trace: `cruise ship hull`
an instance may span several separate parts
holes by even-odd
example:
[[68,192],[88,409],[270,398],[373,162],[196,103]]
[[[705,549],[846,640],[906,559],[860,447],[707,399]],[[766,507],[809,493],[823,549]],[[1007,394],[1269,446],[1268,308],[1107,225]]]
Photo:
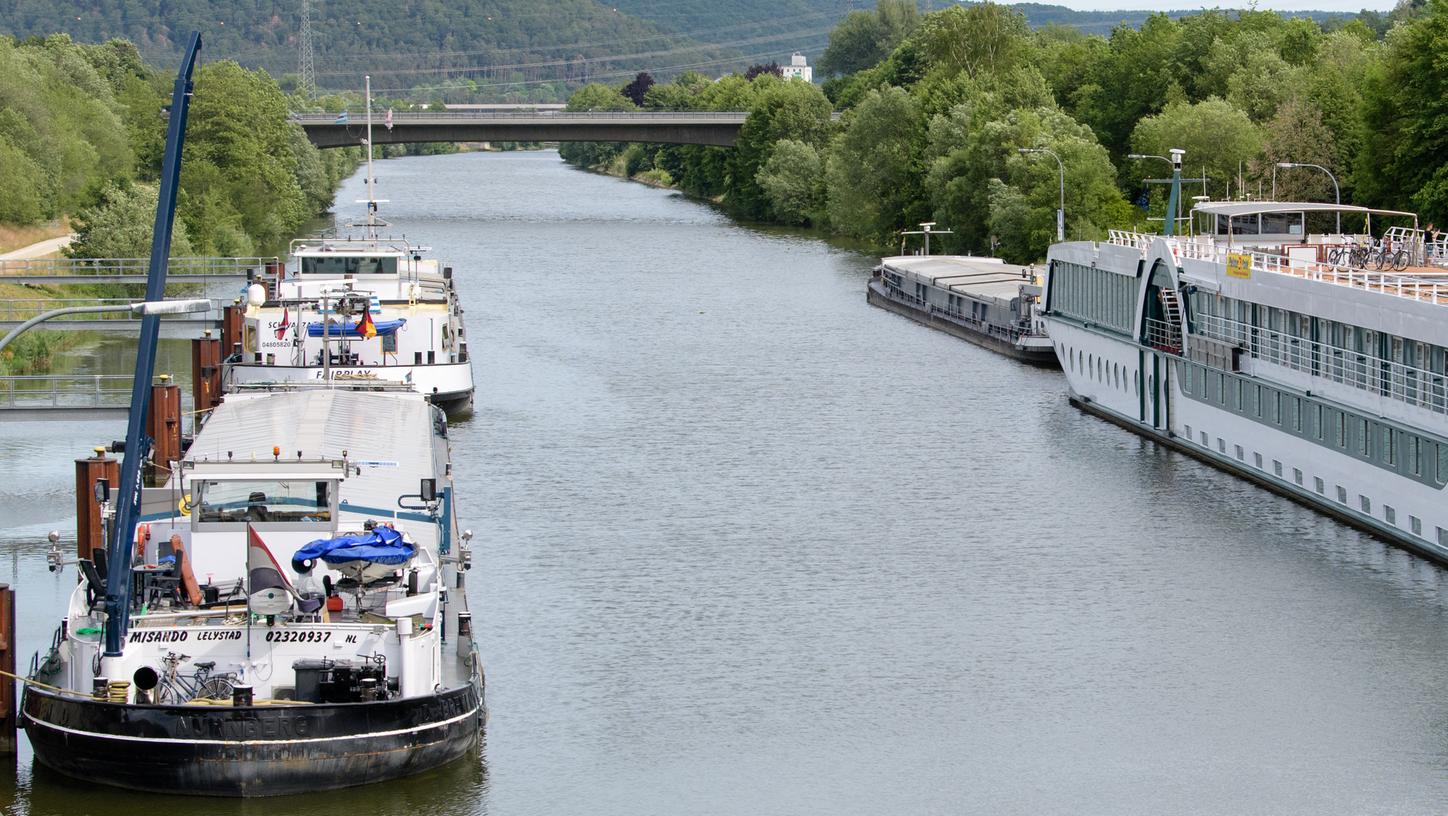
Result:
[[[1068,380],[1070,402],[1082,410],[1291,499],[1342,522],[1439,563],[1448,564],[1448,549],[1406,528],[1406,520],[1419,517],[1424,533],[1447,524],[1440,490],[1405,478],[1363,467],[1356,459],[1266,427],[1187,393],[1181,388],[1182,368],[1193,364],[1175,355],[1107,336],[1069,320],[1047,317],[1047,323]],[[1379,515],[1385,506],[1393,506],[1399,524],[1389,524]]]
[[890,296],[876,278],[867,285],[867,302],[980,346],[1033,365],[1055,368],[1059,366],[1054,350],[1048,345],[1038,348],[1021,347],[1012,342],[983,333],[948,318],[900,301]]
[[478,746],[483,722],[482,689],[470,684],[433,695],[395,700],[336,704],[251,706],[162,706],[113,703],[27,688],[22,703],[22,722],[39,763],[77,780],[157,793],[245,797],[287,795],[382,782],[433,769],[471,754]]

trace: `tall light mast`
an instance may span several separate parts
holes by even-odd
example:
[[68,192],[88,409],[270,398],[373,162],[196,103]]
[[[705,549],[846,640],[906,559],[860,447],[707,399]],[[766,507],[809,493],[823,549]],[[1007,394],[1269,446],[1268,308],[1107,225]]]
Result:
[[313,57],[313,35],[311,21],[311,0],[301,0],[301,12],[299,40],[299,93],[305,98],[312,98],[316,95],[315,73]]

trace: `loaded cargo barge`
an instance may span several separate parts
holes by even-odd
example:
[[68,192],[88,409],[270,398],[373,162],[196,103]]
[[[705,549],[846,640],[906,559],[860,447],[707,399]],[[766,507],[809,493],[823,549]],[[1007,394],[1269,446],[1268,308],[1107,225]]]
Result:
[[1002,259],[966,256],[909,255],[882,258],[867,286],[867,302],[1000,353],[1034,365],[1058,367],[1055,352],[1036,310],[1042,292],[1032,268],[1006,264]]

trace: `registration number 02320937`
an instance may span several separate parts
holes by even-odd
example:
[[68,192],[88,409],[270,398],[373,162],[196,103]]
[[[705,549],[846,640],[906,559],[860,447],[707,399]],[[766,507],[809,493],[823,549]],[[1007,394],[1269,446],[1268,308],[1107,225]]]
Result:
[[298,630],[276,630],[267,632],[265,638],[266,642],[283,643],[321,643],[329,641],[332,635],[332,631]]

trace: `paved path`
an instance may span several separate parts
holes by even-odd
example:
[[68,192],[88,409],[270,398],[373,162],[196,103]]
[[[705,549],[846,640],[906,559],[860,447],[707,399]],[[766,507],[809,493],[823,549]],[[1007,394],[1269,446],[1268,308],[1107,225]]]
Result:
[[0,253],[0,260],[23,260],[47,257],[62,250],[72,242],[75,236],[71,234],[38,242],[7,253]]

